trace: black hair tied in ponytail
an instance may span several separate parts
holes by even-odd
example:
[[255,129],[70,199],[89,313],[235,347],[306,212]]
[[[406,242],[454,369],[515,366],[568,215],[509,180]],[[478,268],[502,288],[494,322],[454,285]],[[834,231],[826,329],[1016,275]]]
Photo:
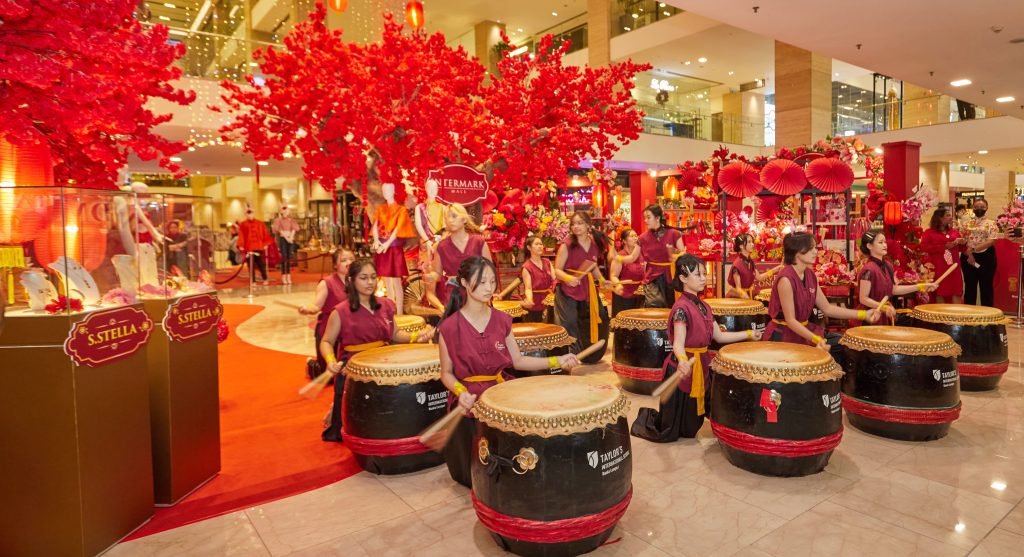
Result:
[[472,256],[463,260],[460,265],[456,276],[448,279],[453,288],[441,319],[436,330],[440,331],[440,324],[463,307],[468,297],[468,293],[462,283],[464,281],[469,284],[470,289],[475,289],[483,279],[484,270],[489,267],[497,279],[497,273],[495,265],[490,260],[480,256]]

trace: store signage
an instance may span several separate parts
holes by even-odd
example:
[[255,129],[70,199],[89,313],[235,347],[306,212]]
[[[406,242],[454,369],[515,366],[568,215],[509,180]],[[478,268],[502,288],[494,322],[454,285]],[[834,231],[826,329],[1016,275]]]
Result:
[[92,312],[82,321],[75,324],[64,344],[64,351],[76,365],[94,367],[107,364],[131,355],[145,345],[153,328],[153,322],[142,309],[130,305]]
[[223,308],[216,295],[212,293],[206,293],[181,298],[169,306],[162,321],[163,328],[172,341],[185,342],[199,337],[215,330],[223,312]]
[[446,165],[441,171],[433,170],[429,172],[428,179],[434,179],[439,185],[437,198],[445,203],[459,203],[463,205],[470,205],[484,199],[487,193],[489,185],[485,174],[471,167],[459,164]]

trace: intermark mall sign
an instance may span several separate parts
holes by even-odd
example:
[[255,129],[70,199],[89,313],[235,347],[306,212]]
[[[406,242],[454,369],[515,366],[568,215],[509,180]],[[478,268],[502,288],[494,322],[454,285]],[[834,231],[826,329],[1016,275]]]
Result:
[[427,179],[434,179],[439,185],[437,198],[445,203],[459,203],[467,206],[482,200],[486,196],[489,186],[485,174],[471,167],[459,164],[449,164],[439,171],[430,171]]

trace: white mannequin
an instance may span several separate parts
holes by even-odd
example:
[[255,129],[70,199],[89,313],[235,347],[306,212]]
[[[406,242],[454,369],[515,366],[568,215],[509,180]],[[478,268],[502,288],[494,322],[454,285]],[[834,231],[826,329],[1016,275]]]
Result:
[[29,270],[21,273],[19,281],[26,291],[30,310],[40,311],[44,310],[46,305],[57,299],[58,294],[56,289],[43,272],[36,270]]
[[[383,277],[387,291],[387,295],[396,305],[396,315],[403,315],[404,292],[402,288],[402,279],[399,277]],[[389,249],[397,238],[398,228],[396,227],[386,241],[382,243],[379,240],[378,222],[374,222],[372,230],[373,246],[374,253],[383,253]],[[390,205],[395,203],[395,185],[392,183],[384,183],[382,186],[382,193],[386,203]]]
[[421,239],[421,269],[423,273],[424,285],[428,292],[433,292],[436,286],[437,276],[430,271],[436,247],[442,238],[444,230],[444,206],[436,200],[439,186],[436,180],[428,179],[424,184],[426,200],[418,205],[414,212],[416,230]]
[[155,248],[152,244],[138,244],[138,254],[137,263],[139,270],[139,279],[140,285],[148,285],[160,286],[157,267],[157,256]]
[[85,305],[98,305],[100,301],[100,293],[95,281],[84,267],[72,258],[61,256],[53,263],[48,266],[57,273],[63,283],[69,299],[79,297]]
[[136,294],[139,290],[139,267],[135,262],[135,258],[129,255],[120,254],[110,258],[110,262],[114,264],[114,271],[117,272],[117,282],[121,284],[121,289]]

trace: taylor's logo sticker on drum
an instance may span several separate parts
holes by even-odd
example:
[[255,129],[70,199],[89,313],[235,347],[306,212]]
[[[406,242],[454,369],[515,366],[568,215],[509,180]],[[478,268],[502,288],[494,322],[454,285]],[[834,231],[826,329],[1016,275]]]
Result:
[[836,413],[841,411],[841,399],[842,395],[837,393],[836,395],[830,396],[826,394],[822,396],[822,400],[825,407],[830,409],[831,413]]
[[599,462],[599,455],[598,451],[592,451],[587,453],[587,457],[588,463],[592,468],[596,468]]
[[1000,333],[1000,338],[1003,345],[1006,346],[1008,345],[1008,338],[1007,334],[1004,333]]
[[417,403],[421,404],[421,405],[425,403],[426,401],[426,393],[424,392],[417,392],[415,396],[416,396]]
[[828,407],[829,403],[829,396],[827,395],[822,395],[823,406]]

